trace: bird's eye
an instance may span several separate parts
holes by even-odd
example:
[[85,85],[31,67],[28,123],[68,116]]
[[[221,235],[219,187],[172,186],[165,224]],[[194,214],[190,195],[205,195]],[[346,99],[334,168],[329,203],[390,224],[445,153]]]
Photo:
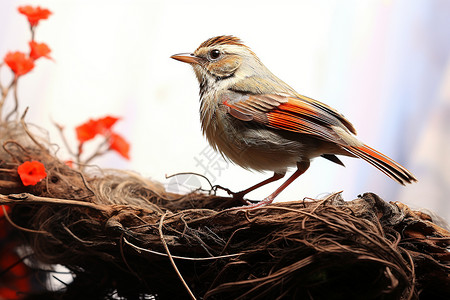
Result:
[[211,50],[209,54],[210,54],[211,59],[215,59],[219,58],[220,54],[221,54],[219,50],[215,49],[214,49],[212,50]]

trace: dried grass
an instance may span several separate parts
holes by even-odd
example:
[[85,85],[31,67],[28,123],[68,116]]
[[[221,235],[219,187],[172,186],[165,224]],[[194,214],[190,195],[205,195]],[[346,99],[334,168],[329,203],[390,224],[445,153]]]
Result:
[[[166,192],[160,184],[143,178],[131,172],[90,168],[82,172],[69,168],[55,156],[55,148],[42,133],[30,133],[25,124],[10,123],[1,128],[0,175],[0,204],[8,204],[14,208],[9,217],[12,223],[25,234],[24,244],[32,250],[34,260],[40,263],[64,265],[75,274],[75,280],[63,291],[51,294],[54,299],[103,299],[115,296],[131,299],[152,295],[161,299],[448,299],[450,295],[450,256],[449,251],[450,233],[434,224],[427,215],[412,211],[402,203],[386,203],[373,193],[367,193],[352,201],[345,202],[338,193],[321,200],[308,200],[274,204],[250,210],[239,208],[239,203],[230,198],[195,192],[185,195],[177,195]],[[33,188],[22,186],[15,170],[24,160],[40,160],[46,166],[48,177]]]

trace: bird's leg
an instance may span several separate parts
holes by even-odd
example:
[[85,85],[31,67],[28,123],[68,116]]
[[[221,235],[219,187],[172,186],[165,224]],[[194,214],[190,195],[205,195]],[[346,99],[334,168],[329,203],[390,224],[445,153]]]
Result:
[[272,203],[276,196],[280,193],[290,184],[301,175],[308,169],[310,165],[310,161],[308,160],[306,161],[302,161],[297,163],[297,170],[278,188],[271,194],[263,200],[255,204],[250,205],[249,208],[253,208],[267,205],[268,204]]
[[239,200],[243,202],[245,203],[243,204],[252,204],[246,200],[242,198],[248,193],[254,190],[267,184],[283,178],[285,174],[285,172],[281,173],[277,173],[275,172],[273,176],[265,180],[246,189],[239,192],[227,192],[233,196],[233,199]]

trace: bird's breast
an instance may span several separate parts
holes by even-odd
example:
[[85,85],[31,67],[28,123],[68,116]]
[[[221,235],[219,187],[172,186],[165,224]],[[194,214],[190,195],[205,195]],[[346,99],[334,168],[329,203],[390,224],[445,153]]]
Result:
[[256,124],[239,120],[228,114],[225,106],[219,105],[213,108],[203,105],[201,112],[202,126],[203,132],[212,147],[233,162],[241,167],[258,171],[268,171],[281,172],[286,171],[287,167],[295,166],[297,162],[301,160],[304,152],[305,143],[301,138],[292,139],[282,136],[279,131]]

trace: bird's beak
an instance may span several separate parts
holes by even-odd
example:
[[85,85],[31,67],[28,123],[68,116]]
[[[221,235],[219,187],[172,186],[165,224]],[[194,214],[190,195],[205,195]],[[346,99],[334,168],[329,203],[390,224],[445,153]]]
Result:
[[171,56],[171,58],[172,58],[179,61],[192,64],[196,64],[200,62],[200,58],[191,53],[179,53],[181,54],[176,54]]

